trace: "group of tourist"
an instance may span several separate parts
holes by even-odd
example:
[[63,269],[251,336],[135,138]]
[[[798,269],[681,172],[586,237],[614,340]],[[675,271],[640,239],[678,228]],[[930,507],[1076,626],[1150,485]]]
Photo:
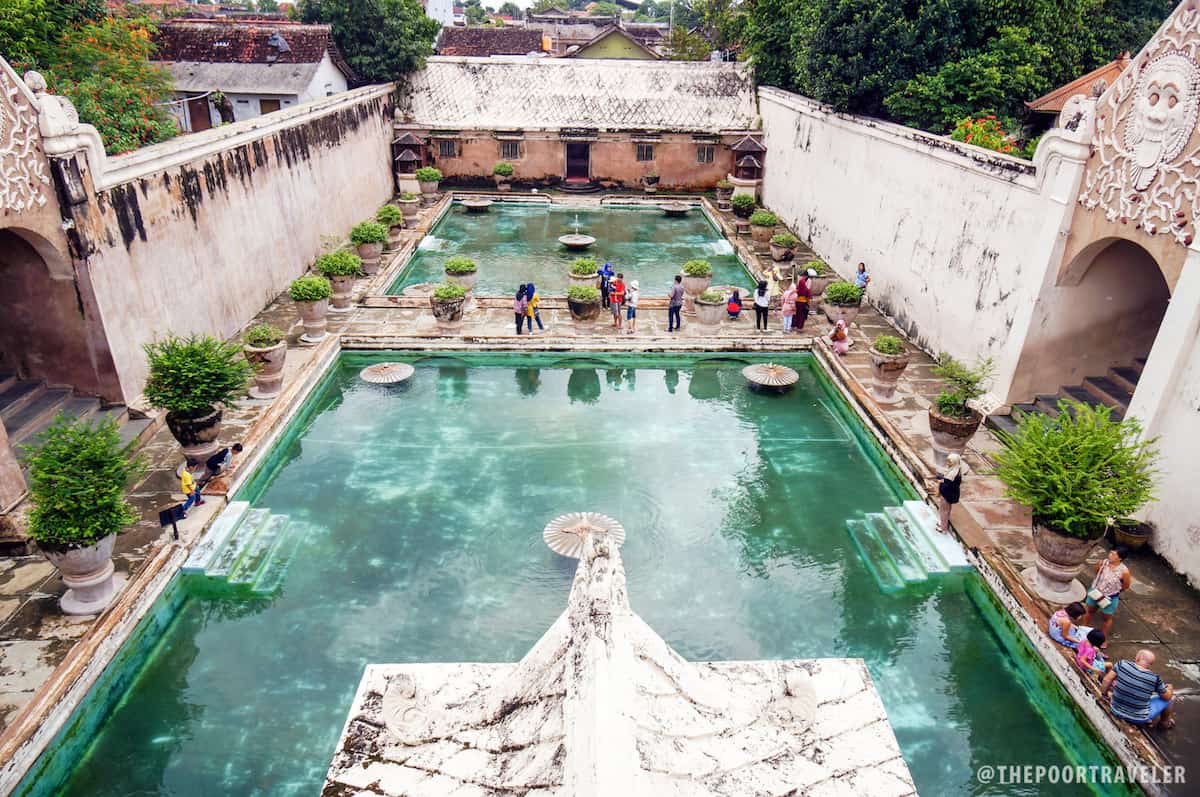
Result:
[[513,307],[517,335],[521,335],[523,327],[527,327],[527,334],[533,334],[533,325],[536,320],[539,333],[545,330],[539,312],[540,296],[537,292],[534,283],[521,284],[516,294]]
[[624,274],[620,272],[615,272],[611,262],[605,262],[598,274],[598,285],[601,294],[602,306],[610,311],[612,318],[612,328],[619,333],[623,330],[623,321],[627,322],[628,334],[636,333],[637,312],[640,296],[640,288],[639,281],[635,279],[626,284]]

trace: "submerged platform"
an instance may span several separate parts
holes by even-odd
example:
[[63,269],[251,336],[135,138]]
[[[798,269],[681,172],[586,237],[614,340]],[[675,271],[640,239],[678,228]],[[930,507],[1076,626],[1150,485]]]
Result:
[[354,795],[527,795],[531,797],[670,797],[762,794],[853,795],[900,797],[917,793],[883,706],[862,659],[841,659],[688,663],[630,609],[618,545],[603,535],[587,534],[566,610],[519,663],[385,664],[367,666],[322,789],[323,797]]

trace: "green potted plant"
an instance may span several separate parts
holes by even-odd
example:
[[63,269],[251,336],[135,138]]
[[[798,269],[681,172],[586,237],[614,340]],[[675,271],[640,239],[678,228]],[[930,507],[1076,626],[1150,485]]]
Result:
[[568,275],[570,285],[596,285],[598,281],[598,264],[596,259],[591,257],[580,257],[575,259],[570,267]]
[[415,175],[418,182],[422,198],[426,205],[432,205],[435,201],[438,188],[438,184],[443,178],[442,173],[437,168],[426,166],[417,169]]
[[473,259],[462,256],[455,256],[448,259],[444,265],[444,271],[446,282],[461,286],[466,293],[469,301],[477,279],[477,264]]
[[697,323],[709,329],[719,327],[723,319],[727,314],[726,304],[727,300],[723,292],[710,288],[705,288],[695,299],[695,311]]
[[651,171],[643,175],[642,181],[644,192],[648,194],[656,192],[660,179],[658,173]]
[[695,315],[695,298],[711,286],[713,275],[713,270],[711,265],[708,261],[700,259],[693,259],[684,263],[682,267],[683,278],[682,282],[685,294],[683,312],[689,315]]
[[223,407],[232,404],[245,390],[252,373],[251,367],[242,356],[241,348],[237,343],[220,341],[210,336],[193,335],[185,338],[172,335],[161,341],[145,345],[149,374],[143,391],[150,406],[166,411],[166,424],[181,446],[190,464],[202,463],[217,450]]
[[992,455],[998,477],[1006,486],[1006,495],[1031,508],[1034,524],[1033,535],[1037,557],[1036,568],[1025,572],[1043,598],[1057,605],[1083,599],[1084,588],[1074,580],[1092,548],[1114,519],[1128,518],[1154,498],[1156,440],[1142,440],[1142,428],[1136,419],[1114,420],[1111,407],[1096,407],[1076,402],[1060,401],[1055,419],[1041,413],[1020,414],[1015,433],[997,432],[1005,448]]
[[262,399],[274,398],[280,392],[283,376],[282,376],[287,350],[284,331],[273,325],[264,323],[253,326],[244,335],[243,355],[254,370],[255,386],[249,390],[251,398]]
[[375,220],[387,228],[387,250],[392,251],[398,249],[401,241],[404,222],[403,215],[399,208],[391,204],[385,204],[378,209]]
[[949,454],[956,453],[961,455],[970,439],[978,429],[983,417],[981,413],[970,407],[969,403],[983,395],[994,370],[994,363],[990,358],[980,359],[972,368],[944,352],[939,355],[937,364],[933,369],[934,375],[942,379],[946,386],[928,411],[935,460],[938,466],[944,465]]
[[764,209],[754,210],[749,219],[751,230],[751,236],[754,243],[759,249],[766,248],[774,233],[774,228],[778,223],[778,217],[773,213]]
[[332,291],[331,283],[326,277],[307,275],[294,280],[289,287],[289,295],[296,303],[306,331],[300,340],[307,343],[317,343],[325,337],[327,328],[326,316]]
[[467,299],[467,291],[460,285],[448,282],[436,286],[430,295],[430,300],[432,312],[440,330],[444,333],[452,333],[458,331],[461,327],[464,309]]
[[869,352],[871,358],[873,378],[872,393],[877,402],[888,404],[895,403],[897,399],[895,393],[898,380],[910,361],[910,352],[899,337],[885,334],[876,335]]
[[401,212],[406,224],[411,227],[417,221],[420,211],[421,199],[420,195],[409,192],[402,192],[396,201],[400,208]]
[[788,232],[772,235],[769,241],[771,257],[773,261],[780,262],[786,261],[793,258],[795,250],[799,243],[799,239],[795,236]]
[[331,288],[331,312],[346,312],[350,310],[354,283],[356,278],[363,275],[362,261],[357,255],[347,250],[338,250],[321,256],[315,261],[314,268],[319,274],[329,280]]
[[355,246],[361,262],[362,271],[368,275],[374,275],[379,265],[384,245],[388,237],[388,228],[382,224],[374,221],[363,221],[353,227],[350,234],[350,243]]
[[514,167],[510,162],[500,161],[493,168],[493,176],[496,184],[499,191],[506,192],[511,190],[512,177],[514,173]]
[[841,319],[848,325],[854,321],[859,312],[863,291],[850,282],[838,281],[829,284],[824,291],[822,307],[825,315],[831,324],[835,324]]
[[97,423],[73,419],[61,412],[41,435],[37,447],[26,447],[29,493],[32,505],[27,530],[45,556],[58,570],[68,589],[58,602],[64,612],[73,615],[94,615],[109,606],[116,594],[112,553],[116,537],[140,517],[124,496],[145,470],[141,458],[133,456],[133,442],[122,444],[115,419]]
[[600,312],[601,306],[601,296],[599,288],[594,285],[583,285],[575,284],[568,287],[566,297],[570,314],[575,323],[582,329],[586,330],[594,327],[595,321]]
[[809,275],[809,284],[814,300],[822,296],[828,285],[840,279],[828,264],[824,260],[817,259],[806,263],[801,267],[806,271],[816,272],[816,276]]
[[725,210],[729,210],[729,202],[734,190],[734,186],[732,182],[727,179],[722,178],[716,182],[715,187],[716,197],[719,209]]
[[753,196],[746,194],[737,194],[731,198],[730,203],[735,216],[748,219],[752,214],[756,207],[756,202]]

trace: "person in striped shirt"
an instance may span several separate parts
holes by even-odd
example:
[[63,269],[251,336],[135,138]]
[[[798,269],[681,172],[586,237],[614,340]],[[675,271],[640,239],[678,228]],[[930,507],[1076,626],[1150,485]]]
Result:
[[1174,723],[1170,706],[1174,689],[1150,669],[1156,658],[1151,651],[1143,649],[1138,651],[1133,661],[1120,660],[1104,678],[1101,692],[1107,696],[1111,692],[1111,712],[1118,718],[1137,725],[1156,726],[1166,729],[1173,727]]

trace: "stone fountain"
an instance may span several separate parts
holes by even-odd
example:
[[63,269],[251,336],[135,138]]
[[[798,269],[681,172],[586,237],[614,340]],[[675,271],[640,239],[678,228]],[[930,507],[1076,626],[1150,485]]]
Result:
[[575,251],[587,249],[597,241],[596,237],[579,233],[579,220],[576,213],[574,225],[574,233],[567,234],[559,237],[558,242],[570,250]]

